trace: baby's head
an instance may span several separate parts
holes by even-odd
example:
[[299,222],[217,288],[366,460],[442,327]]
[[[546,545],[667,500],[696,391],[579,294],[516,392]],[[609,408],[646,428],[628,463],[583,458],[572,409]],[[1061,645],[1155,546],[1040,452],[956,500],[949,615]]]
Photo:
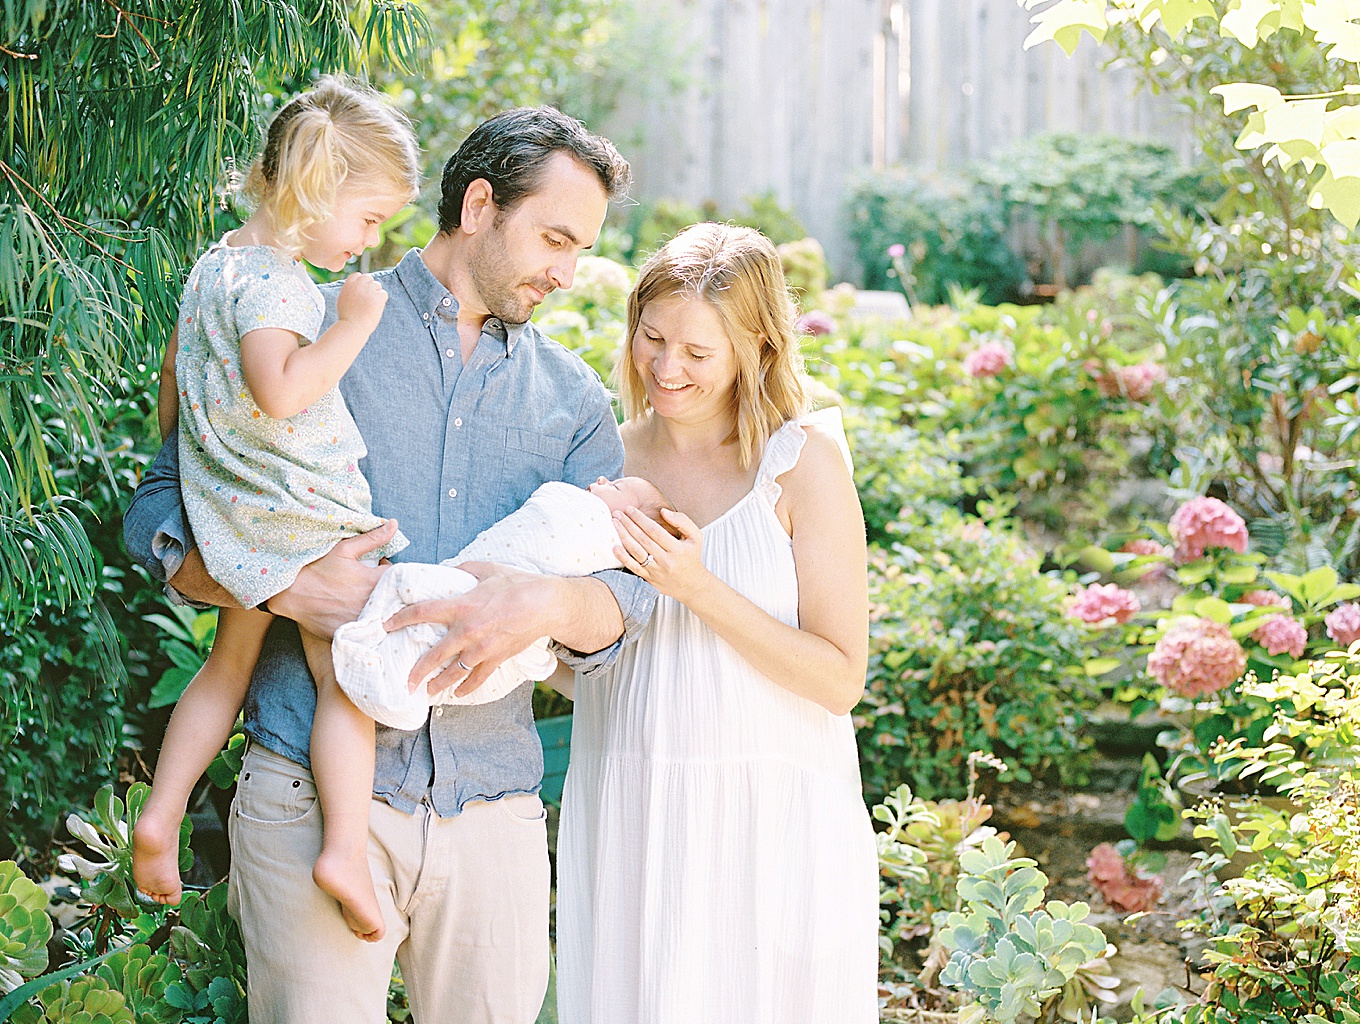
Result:
[[610,510],[616,512],[622,511],[631,506],[637,508],[669,531],[671,527],[661,516],[661,509],[673,507],[663,493],[655,485],[640,477],[625,476],[612,481],[602,476],[587,488],[590,493],[603,500]]
[[394,213],[415,197],[419,181],[417,144],[409,120],[372,91],[329,76],[282,107],[270,122],[263,151],[251,168],[242,189],[268,216],[282,248],[293,256],[305,255],[315,262],[307,247],[324,249],[321,259],[339,260],[340,267],[322,263],[330,269],[340,269],[346,257],[356,255],[376,239],[372,210]]

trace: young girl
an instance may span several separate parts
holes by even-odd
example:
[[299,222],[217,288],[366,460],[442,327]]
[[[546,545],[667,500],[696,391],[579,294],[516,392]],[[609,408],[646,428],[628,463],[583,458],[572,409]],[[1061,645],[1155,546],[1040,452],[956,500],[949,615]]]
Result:
[[[336,323],[318,336],[325,303],[298,258],[335,272],[378,240],[378,227],[414,198],[417,185],[417,147],[407,120],[371,94],[328,79],[283,107],[271,122],[264,151],[249,173],[244,191],[258,204],[254,215],[202,255],[189,275],[161,378],[161,431],[167,435],[178,411],[181,481],[184,503],[207,570],[242,606],[222,609],[211,656],[184,692],[167,727],[153,788],[133,831],[134,880],[141,891],[162,904],[179,901],[178,834],[191,789],[231,733],[272,617],[259,607],[291,584],[300,568],[323,555],[340,539],[381,526],[358,464],[366,450],[336,385],[376,327],[388,296],[368,274],[348,276],[336,297]],[[317,885],[338,900],[346,922],[359,938],[377,942],[385,931],[367,863],[368,813],[373,771],[374,726],[336,687],[328,642],[303,632],[302,641],[318,693],[310,754],[324,822],[323,847],[312,872]],[[392,554],[408,543],[400,534],[374,557]]]

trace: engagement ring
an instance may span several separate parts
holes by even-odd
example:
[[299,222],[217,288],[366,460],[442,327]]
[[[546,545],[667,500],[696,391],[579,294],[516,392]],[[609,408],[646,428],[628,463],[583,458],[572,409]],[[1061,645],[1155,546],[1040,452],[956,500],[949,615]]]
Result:
[[640,563],[641,567],[646,567],[650,565],[654,561],[654,557],[652,553],[648,553],[644,559]]

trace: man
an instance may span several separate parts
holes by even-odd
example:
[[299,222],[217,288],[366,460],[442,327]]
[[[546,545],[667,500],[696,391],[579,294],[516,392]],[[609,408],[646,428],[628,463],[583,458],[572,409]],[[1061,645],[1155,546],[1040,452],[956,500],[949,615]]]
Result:
[[[379,729],[368,857],[386,925],[386,937],[371,945],[353,937],[334,901],[315,887],[310,874],[322,833],[307,756],[315,699],[297,629],[327,637],[358,613],[382,570],[358,560],[391,537],[389,525],[341,543],[268,603],[276,615],[243,710],[250,742],[232,811],[231,905],[242,926],[248,958],[251,1022],[385,1021],[385,997],[395,954],[416,1021],[432,1024],[531,1022],[539,1010],[547,984],[549,875],[543,807],[537,795],[543,767],[527,683],[502,700],[474,706],[439,706],[420,732]],[[396,268],[376,274],[389,296],[380,324],[340,385],[369,450],[363,466],[378,514],[396,519],[412,542],[399,559],[432,563],[448,557],[550,479],[584,484],[620,473],[623,455],[608,393],[593,372],[526,321],[548,292],[571,284],[577,258],[598,236],[609,201],[623,196],[629,168],[611,144],[553,109],[509,110],[477,128],[444,167],[438,234],[423,251],[411,250]],[[477,564],[478,587],[462,598],[421,606],[416,614],[451,627],[439,651],[445,669],[431,685],[476,689],[499,663],[541,635],[551,636],[564,660],[585,671],[602,668],[649,616],[655,593],[625,572],[562,580]],[[124,521],[128,547],[148,568],[189,599],[226,605],[230,599],[206,574],[182,516],[173,436],[144,480]],[[324,289],[332,320],[335,287]]]

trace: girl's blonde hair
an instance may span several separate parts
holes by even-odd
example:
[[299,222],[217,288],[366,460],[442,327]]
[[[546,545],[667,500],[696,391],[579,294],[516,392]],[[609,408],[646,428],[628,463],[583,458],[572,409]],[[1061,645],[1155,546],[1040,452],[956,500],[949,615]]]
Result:
[[694,224],[671,240],[645,263],[628,301],[628,332],[614,370],[625,415],[630,419],[642,416],[650,407],[643,382],[630,354],[642,312],[649,303],[676,294],[705,300],[718,314],[736,355],[737,375],[732,398],[735,425],[727,440],[738,444],[741,464],[747,468],[757,459],[770,435],[787,421],[805,412],[808,404],[803,382],[803,361],[794,327],[794,309],[777,251],[767,238],[753,229],[714,223]]
[[270,122],[263,151],[249,170],[242,191],[271,217],[281,247],[295,256],[300,253],[306,230],[330,217],[338,190],[344,185],[385,190],[412,200],[418,189],[417,145],[409,120],[371,91],[329,76],[282,107]]

